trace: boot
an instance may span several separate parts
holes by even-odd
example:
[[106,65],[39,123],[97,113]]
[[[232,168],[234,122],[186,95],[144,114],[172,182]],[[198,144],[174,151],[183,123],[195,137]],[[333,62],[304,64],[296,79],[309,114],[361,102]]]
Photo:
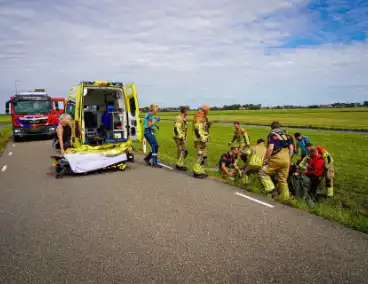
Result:
[[193,176],[196,178],[204,179],[204,178],[208,177],[208,175],[204,173],[194,173],[193,171]]
[[149,160],[146,159],[148,158],[144,158],[144,160],[146,164],[146,165],[151,166],[151,164]]
[[176,165],[176,169],[177,169],[181,171],[185,171],[188,169],[186,167],[182,166]]

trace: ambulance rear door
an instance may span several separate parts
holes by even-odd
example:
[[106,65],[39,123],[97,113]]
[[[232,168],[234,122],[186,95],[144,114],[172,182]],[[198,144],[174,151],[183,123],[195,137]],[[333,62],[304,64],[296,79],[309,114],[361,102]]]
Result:
[[139,115],[140,115],[139,110],[139,106],[136,92],[136,88],[134,84],[130,84],[123,87],[126,101],[127,116],[128,122],[128,133],[130,137],[130,139],[135,141],[136,140],[140,142],[141,142],[143,137],[142,128]]

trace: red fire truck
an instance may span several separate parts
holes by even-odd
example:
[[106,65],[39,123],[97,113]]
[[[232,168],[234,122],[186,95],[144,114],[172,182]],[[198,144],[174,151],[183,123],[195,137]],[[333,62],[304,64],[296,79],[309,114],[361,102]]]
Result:
[[59,116],[64,112],[65,98],[52,98],[46,93],[44,89],[37,89],[33,91],[20,93],[13,96],[6,103],[5,109],[7,114],[11,114],[12,118],[13,140],[16,141],[22,138],[37,135],[42,135],[52,137],[55,133],[56,127],[59,122]]

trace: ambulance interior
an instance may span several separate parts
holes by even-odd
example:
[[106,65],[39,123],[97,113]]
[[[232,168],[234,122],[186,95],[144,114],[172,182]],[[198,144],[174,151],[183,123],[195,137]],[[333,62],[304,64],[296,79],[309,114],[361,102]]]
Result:
[[84,92],[84,103],[83,124],[85,143],[93,145],[97,144],[113,142],[121,142],[126,141],[128,136],[127,129],[128,124],[126,110],[124,93],[122,89],[118,88],[92,88],[86,88]]

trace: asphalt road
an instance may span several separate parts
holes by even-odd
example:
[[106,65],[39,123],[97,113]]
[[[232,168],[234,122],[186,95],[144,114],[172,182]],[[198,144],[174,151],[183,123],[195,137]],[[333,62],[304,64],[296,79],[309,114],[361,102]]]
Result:
[[74,177],[68,177],[58,180],[47,174],[51,163],[49,157],[52,153],[50,141],[9,144],[0,160],[0,207],[1,215],[0,252],[0,283],[225,283],[367,283],[368,273],[368,236],[315,216],[273,202],[256,195],[245,194],[274,206],[269,207],[236,194],[236,189],[212,180],[197,180],[169,169],[153,169],[142,164],[129,164],[127,171]]

